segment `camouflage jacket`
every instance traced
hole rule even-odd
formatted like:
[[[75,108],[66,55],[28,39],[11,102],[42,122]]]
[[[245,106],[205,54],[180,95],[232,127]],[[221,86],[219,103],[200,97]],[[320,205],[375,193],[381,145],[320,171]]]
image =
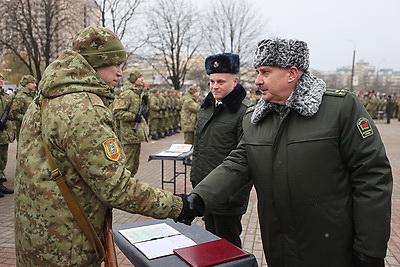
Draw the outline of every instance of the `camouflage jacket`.
[[[20,122],[21,124],[24,115],[29,106],[33,100],[35,96],[36,92],[23,87],[20,87],[17,92],[15,96],[15,98],[13,102],[11,111],[11,115],[15,120]]]
[[[130,82],[128,80],[124,85],[121,92],[114,101],[113,106],[113,114],[117,122],[117,133],[120,140],[122,144],[130,144],[139,143],[143,141],[147,141],[148,134],[149,132],[147,123],[143,115],[141,115],[141,121],[137,123],[135,119],[139,111],[141,104],[142,88],[136,87]]]
[[[6,120],[6,127],[7,127],[4,131],[0,131],[0,145],[12,143],[14,141],[15,137],[15,131],[16,131],[14,122],[10,120]],[[10,100],[11,102],[11,98],[1,87],[0,89],[0,119],[3,114],[6,108],[7,102],[8,104]]]
[[[200,108],[200,106],[196,101],[194,97],[185,97],[183,101],[183,103],[181,113],[181,127],[183,132],[194,132],[196,121],[197,114]]]
[[[178,218],[182,208],[182,199],[169,192],[154,188],[133,178],[125,167],[125,156],[121,148],[121,144],[114,131],[115,127],[111,110],[107,106],[112,102],[112,94],[110,89],[81,55],[71,50],[65,50],[60,57],[48,66],[39,85],[40,94],[29,107],[22,122],[15,185],[15,241],[17,266],[101,266],[96,256],[94,250],[84,234],[77,225],[56,183],[50,176],[50,168],[43,148],[41,131],[57,166],[66,178],[68,186],[73,192],[99,237],[103,240],[103,225],[107,208],[114,207],[129,212],[157,218]]]

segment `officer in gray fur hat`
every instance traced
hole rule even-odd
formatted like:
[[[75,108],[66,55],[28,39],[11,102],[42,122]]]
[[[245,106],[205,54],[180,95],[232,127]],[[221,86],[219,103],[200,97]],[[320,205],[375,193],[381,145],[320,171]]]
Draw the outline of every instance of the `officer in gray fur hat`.
[[[324,82],[309,71],[309,54],[307,44],[301,40],[274,38],[260,41],[257,46],[254,63],[257,73],[255,83],[262,92],[262,97],[253,108],[249,109],[243,119],[243,135],[237,148],[195,188],[188,198],[192,201],[194,210],[210,210],[230,196],[249,181],[253,181],[258,196],[258,210],[262,241],[268,266],[300,266],[383,267],[390,233],[391,201],[393,178],[389,161],[377,128],[360,101],[355,95],[344,90],[327,89]]]

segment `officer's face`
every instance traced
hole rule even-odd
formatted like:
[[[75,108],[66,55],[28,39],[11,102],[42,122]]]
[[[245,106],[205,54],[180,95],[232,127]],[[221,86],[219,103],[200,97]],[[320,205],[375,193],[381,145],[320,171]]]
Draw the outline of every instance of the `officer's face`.
[[[263,99],[272,103],[275,103],[280,105],[284,105],[296,86],[298,79],[298,69],[294,67],[288,68],[289,69],[276,67],[266,66],[261,66],[256,69],[257,77],[255,83],[259,88],[261,90]]]
[[[216,100],[220,101],[232,91],[237,84],[238,80],[238,79],[235,74],[225,73],[213,73],[211,74],[210,75],[210,90]]]
[[[114,87],[117,85],[119,79],[122,75],[122,70],[120,65],[112,65],[110,66],[106,66],[98,68],[96,68],[96,71],[99,77],[109,86],[113,88]]]

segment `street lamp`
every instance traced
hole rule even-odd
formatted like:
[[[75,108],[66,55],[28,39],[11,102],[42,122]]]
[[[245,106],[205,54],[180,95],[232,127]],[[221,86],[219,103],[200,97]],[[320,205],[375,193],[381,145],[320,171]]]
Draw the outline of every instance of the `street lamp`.
[[[353,84],[354,76],[355,60],[355,54],[356,52],[355,45],[354,41],[350,40],[348,40],[346,41],[352,42],[353,46],[353,54],[352,63],[351,80],[350,91],[352,92],[354,91]]]

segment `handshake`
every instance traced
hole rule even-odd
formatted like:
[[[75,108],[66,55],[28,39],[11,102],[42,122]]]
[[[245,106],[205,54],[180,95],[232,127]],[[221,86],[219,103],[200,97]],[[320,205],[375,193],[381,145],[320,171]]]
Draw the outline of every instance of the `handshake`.
[[[191,222],[197,217],[203,216],[204,208],[205,206],[202,198],[198,195],[194,193],[190,193],[189,195],[183,194],[179,194],[178,196],[182,198],[183,204],[182,210],[180,214],[177,219],[173,221],[183,223],[187,225],[191,225]]]

